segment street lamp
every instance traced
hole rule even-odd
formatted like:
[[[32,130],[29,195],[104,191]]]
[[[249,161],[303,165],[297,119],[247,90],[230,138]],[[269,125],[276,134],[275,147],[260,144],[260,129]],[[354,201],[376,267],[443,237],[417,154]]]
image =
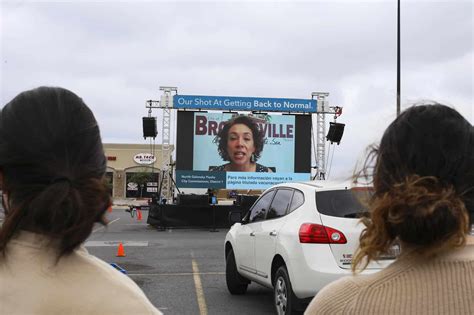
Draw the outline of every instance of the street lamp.
[[[400,92],[401,88],[400,79],[400,0],[397,0],[397,99],[396,108],[397,118],[400,114]]]

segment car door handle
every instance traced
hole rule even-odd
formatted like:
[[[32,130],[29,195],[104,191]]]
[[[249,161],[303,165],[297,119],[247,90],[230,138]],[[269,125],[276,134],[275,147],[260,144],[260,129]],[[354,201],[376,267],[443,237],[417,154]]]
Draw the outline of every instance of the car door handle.
[[[277,232],[276,231],[272,231],[268,234],[271,236],[277,236]]]
[[[250,235],[251,236],[255,236],[255,232],[251,232]]]

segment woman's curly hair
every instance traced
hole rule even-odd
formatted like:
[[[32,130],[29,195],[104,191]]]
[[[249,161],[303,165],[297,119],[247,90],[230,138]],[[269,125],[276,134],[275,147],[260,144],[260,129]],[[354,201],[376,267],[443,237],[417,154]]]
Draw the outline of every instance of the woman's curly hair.
[[[214,141],[214,142],[218,143],[218,150],[219,154],[224,161],[230,161],[230,158],[228,154],[227,149],[228,134],[231,127],[237,124],[242,124],[248,127],[252,132],[255,150],[254,155],[254,163],[260,158],[263,148],[264,144],[264,133],[260,130],[258,125],[256,121],[252,118],[248,116],[241,115],[233,118],[226,122],[223,127],[218,133]]]
[[[389,251],[392,245],[399,242],[414,249],[421,254],[427,256],[434,255],[447,249],[463,246],[470,226],[473,222],[474,204],[474,130],[472,125],[455,110],[440,104],[414,106],[405,111],[386,129],[378,148],[373,146],[360,173],[373,177],[374,193],[369,204],[370,217],[362,219],[365,227],[360,237],[360,245],[355,254],[352,266],[353,271],[363,270],[370,261],[376,260]]]

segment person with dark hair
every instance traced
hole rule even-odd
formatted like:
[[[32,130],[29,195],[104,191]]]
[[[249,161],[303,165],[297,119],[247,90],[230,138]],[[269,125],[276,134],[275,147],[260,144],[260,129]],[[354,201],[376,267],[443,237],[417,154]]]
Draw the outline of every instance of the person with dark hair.
[[[108,264],[89,254],[83,244],[91,233],[95,223],[106,224],[105,213],[111,202],[107,184],[105,180],[106,160],[97,123],[92,112],[78,96],[66,89],[49,87],[42,87],[21,93],[0,110],[0,178],[5,216],[0,232],[0,313],[5,314],[161,314],[150,302],[134,282]]]
[[[255,120],[250,117],[241,115],[233,118],[226,122],[223,127],[218,133],[214,141],[218,143],[218,152],[224,161],[230,162],[216,167],[210,167],[210,171],[252,172],[273,172],[271,169],[256,162],[260,157],[264,144],[264,135],[260,130]]]
[[[352,269],[355,274],[366,268],[369,262],[379,260],[398,242],[401,246],[401,254],[392,264],[378,273],[342,278],[323,288],[312,301],[306,310],[306,314],[472,314],[474,310],[474,238],[472,229],[474,218],[474,127],[454,109],[440,104],[414,106],[407,109],[386,129],[378,148],[374,147],[368,156],[362,173],[373,177],[374,194],[370,202],[370,217],[361,220],[366,226],[360,237],[360,244],[352,263]]]

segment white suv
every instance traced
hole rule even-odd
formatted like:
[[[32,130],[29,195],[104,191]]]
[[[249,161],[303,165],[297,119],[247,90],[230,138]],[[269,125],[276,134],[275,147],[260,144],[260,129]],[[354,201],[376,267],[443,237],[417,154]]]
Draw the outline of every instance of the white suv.
[[[231,215],[231,221],[236,222],[227,233],[225,241],[226,273],[227,286],[231,294],[244,294],[251,280],[274,289],[274,303],[278,314],[290,314],[294,310],[301,310],[321,288],[340,277],[351,274],[351,264],[352,256],[358,245],[359,237],[363,227],[358,218],[367,212],[359,200],[370,198],[370,190],[366,187],[351,187],[350,183],[334,183],[323,181],[313,182],[279,184],[265,191],[241,221],[239,213]],[[394,247],[393,253],[376,263],[371,263],[363,273],[373,273],[390,264],[399,252],[399,247]]]

